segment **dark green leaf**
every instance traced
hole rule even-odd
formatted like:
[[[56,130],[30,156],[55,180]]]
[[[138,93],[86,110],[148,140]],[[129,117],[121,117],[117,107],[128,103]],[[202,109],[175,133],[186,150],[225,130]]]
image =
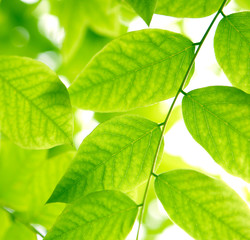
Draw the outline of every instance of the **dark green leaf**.
[[[39,149],[48,148],[65,143],[72,143],[72,111],[69,98],[68,93],[64,85],[60,81],[56,74],[45,65],[40,62],[27,58],[7,56],[2,56],[0,59],[1,64],[0,67],[0,127],[2,132],[18,145],[27,148]]]
[[[89,109],[102,112],[113,111],[124,111],[151,104],[173,97],[176,93],[183,79],[189,65],[194,54],[194,47],[193,43],[182,35],[163,30],[153,29],[148,29],[129,33],[107,44],[101,52],[93,58],[69,89],[72,101],[75,106],[85,109]]]
[[[130,231],[137,215],[138,207],[134,202],[123,193],[114,191],[102,191],[93,193],[76,201],[65,209],[50,232],[47,235],[43,240],[70,240],[74,239],[89,240],[105,240],[124,239]]]
[[[209,240],[214,239],[233,240],[250,240],[250,214],[249,209],[245,202],[231,189],[221,181],[209,177],[193,170],[175,170],[158,176],[155,182],[155,188],[157,195],[171,219],[193,237],[198,240]]]
[[[213,158],[213,159],[230,173],[243,178],[247,181],[250,181],[250,168],[248,167],[250,163],[250,156],[249,152],[250,146],[250,95],[238,89],[231,87],[226,87],[219,86],[215,87],[209,87],[196,90],[189,92],[183,99],[183,117],[186,125],[189,131],[196,141],[204,147]]]
[[[248,93],[250,93],[250,68],[249,70],[250,56],[250,12],[242,12],[240,13],[235,13],[223,18],[220,22],[217,28],[214,40],[214,47],[216,58],[219,64],[227,76],[230,81],[234,86],[239,88]]]
[[[157,146],[161,132],[160,127],[155,123],[140,117],[127,115],[114,118],[100,125],[87,137],[83,141],[73,162],[64,176],[57,186],[48,202],[54,202],[59,201],[66,202],[70,202],[82,196],[94,191],[112,189],[119,190],[127,192],[133,189],[147,179],[150,173]]]

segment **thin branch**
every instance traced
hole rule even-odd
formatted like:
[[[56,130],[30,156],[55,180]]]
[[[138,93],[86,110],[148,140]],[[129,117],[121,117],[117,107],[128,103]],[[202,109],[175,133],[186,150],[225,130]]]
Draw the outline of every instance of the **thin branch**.
[[[11,221],[17,221],[24,225],[26,227],[33,232],[38,235],[42,237],[42,238],[46,237],[41,233],[34,227],[28,223],[27,223],[24,221],[23,221],[14,214],[14,212],[13,212],[8,209],[4,207],[2,207],[3,210],[9,214],[11,219],[13,220]]]
[[[188,68],[181,84],[176,94],[168,112],[164,122],[162,123],[163,127],[161,133],[160,139],[159,139],[156,151],[152,165],[151,171],[148,179],[143,198],[139,221],[139,224],[137,232],[136,240],[140,239],[139,238],[140,229],[142,222],[145,205],[146,200],[150,183],[154,170],[157,158],[159,154],[160,148],[164,135],[164,134],[168,121],[173,109],[177,99],[179,95],[183,90],[183,88],[187,80],[195,61],[198,54],[206,38],[212,27],[218,16],[222,11],[227,1],[228,0],[224,0],[221,6],[214,17],[206,31],[198,45],[198,47],[190,64]]]

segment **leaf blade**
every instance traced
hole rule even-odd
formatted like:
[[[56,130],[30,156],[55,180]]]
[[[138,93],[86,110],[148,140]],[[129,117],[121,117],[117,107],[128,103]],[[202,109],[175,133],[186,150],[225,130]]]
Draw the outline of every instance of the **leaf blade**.
[[[30,148],[39,149],[48,148],[65,143],[72,143],[72,116],[70,100],[65,86],[61,83],[55,73],[42,63],[28,58],[7,56],[0,56],[1,63],[0,72],[0,87],[1,91],[0,95],[0,125],[3,133],[13,140],[17,144],[25,148]]]
[[[74,82],[69,89],[72,103],[80,108],[102,112],[117,111],[124,111],[152,104],[174,96],[176,93],[190,63],[194,53],[194,47],[193,43],[182,35],[163,30],[153,29],[147,29],[126,34],[119,38],[114,40],[105,46],[92,60]]]
[[[133,189],[147,179],[150,173],[155,151],[157,146],[161,131],[158,125],[148,120],[135,116],[126,115],[114,118],[98,126],[88,137],[84,139],[72,164],[54,191],[48,202],[62,201],[63,202],[70,202],[78,198],[91,192],[110,189],[118,190],[126,192]]]
[[[155,188],[157,195],[171,219],[193,237],[196,239],[250,239],[249,224],[250,214],[249,209],[243,200],[231,189],[226,185],[220,181],[209,177],[193,170],[175,170],[159,175],[155,182]]]
[[[89,195],[78,200],[71,205],[68,206],[63,212],[50,232],[46,235],[45,240],[55,239],[61,239],[62,235],[64,240],[70,239],[94,239],[98,240],[105,239],[124,239],[131,229],[137,215],[138,207],[134,202],[123,193],[114,191],[102,191],[89,194]]]
[[[250,143],[249,142],[250,132],[249,121],[250,111],[249,109],[250,99],[249,95],[238,89],[231,87],[225,87],[219,86],[217,87],[210,87],[194,90],[188,93],[183,99],[182,105],[183,109],[183,117],[187,128],[193,137],[213,158],[220,165],[227,171],[248,181],[250,181],[249,154]]]
[[[250,73],[249,69],[250,55],[250,29],[249,25],[250,17],[250,12],[240,12],[224,17],[220,22],[217,28],[214,39],[214,47],[216,59],[228,78],[232,85],[239,88],[248,93],[250,93]]]

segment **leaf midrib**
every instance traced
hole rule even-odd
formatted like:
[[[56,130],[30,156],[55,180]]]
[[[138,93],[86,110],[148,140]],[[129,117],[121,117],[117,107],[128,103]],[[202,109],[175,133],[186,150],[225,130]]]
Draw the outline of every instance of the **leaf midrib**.
[[[179,194],[183,196],[184,196],[184,198],[188,199],[189,202],[193,203],[199,207],[205,212],[216,219],[219,222],[235,233],[247,240],[249,240],[250,239],[243,235],[242,236],[241,232],[236,231],[235,229],[231,227],[231,225],[226,224],[223,220],[219,218],[207,209],[203,207],[200,203],[191,198],[183,192],[177,188],[173,186],[167,182],[166,182],[158,177],[158,180],[162,182]]]
[[[147,68],[161,63],[184,52],[193,47],[194,47],[194,45],[190,45],[182,50],[182,51],[176,53],[170,56],[168,56],[158,61],[154,62],[151,63],[139,68],[128,71],[123,74],[118,75],[111,79],[108,79],[104,81],[94,83],[87,87],[80,85],[80,89],[75,91],[76,90],[71,90],[71,95],[78,94],[85,90],[91,89],[93,87],[97,85],[98,86],[102,86],[106,84],[108,84],[112,82],[115,82],[116,79],[122,80],[122,76],[123,77],[132,73],[135,73],[142,70]],[[80,75],[76,80],[77,81],[78,79],[85,78]],[[86,68],[86,70],[88,66],[87,64]],[[68,88],[71,89],[72,89],[72,87]],[[90,63],[91,65],[91,62]]]
[[[22,97],[27,101],[34,107],[39,111],[49,120],[50,120],[53,125],[57,127],[57,129],[59,129],[62,134],[63,132],[63,134],[70,143],[71,143],[71,139],[68,136],[60,126],[56,124],[56,122],[48,115],[37,105],[26,96],[18,89],[2,76],[0,76],[0,80],[2,77],[2,83],[5,84],[14,89],[14,91]]]

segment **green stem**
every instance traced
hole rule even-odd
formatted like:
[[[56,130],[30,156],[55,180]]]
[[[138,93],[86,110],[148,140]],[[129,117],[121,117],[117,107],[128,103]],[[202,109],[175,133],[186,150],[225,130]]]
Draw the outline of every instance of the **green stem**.
[[[43,239],[44,237],[45,236],[41,233],[35,228],[31,225],[27,223],[24,221],[23,221],[15,215],[13,215],[15,214],[7,209],[8,208],[2,207],[2,209],[10,215],[10,217],[13,221],[17,221],[24,225],[26,227],[33,232],[38,235],[42,237]]]
[[[218,16],[222,11],[227,1],[228,0],[224,0],[222,4],[208,27],[199,44],[196,44],[198,47],[190,64],[188,68],[181,84],[176,94],[168,112],[164,122],[161,124],[163,127],[161,133],[160,139],[159,139],[151,170],[146,186],[142,202],[141,207],[140,217],[139,220],[139,224],[137,232],[136,240],[140,239],[139,238],[140,228],[141,227],[144,210],[149,187],[150,185],[151,178],[154,174],[154,170],[157,158],[158,158],[159,153],[161,144],[163,139],[167,124],[175,104],[180,93],[183,92],[183,88],[186,82],[191,71],[197,56],[206,38],[212,27]]]

